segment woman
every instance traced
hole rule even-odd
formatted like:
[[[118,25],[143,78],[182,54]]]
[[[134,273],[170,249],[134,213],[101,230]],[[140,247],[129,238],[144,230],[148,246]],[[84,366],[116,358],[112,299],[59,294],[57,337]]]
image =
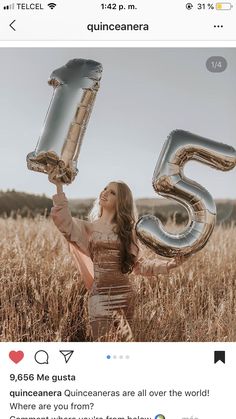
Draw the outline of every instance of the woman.
[[[165,261],[158,259],[151,261],[140,257],[140,253],[134,227],[136,222],[134,201],[129,187],[124,182],[110,182],[100,194],[90,214],[90,221],[84,221],[72,217],[68,208],[68,202],[61,183],[53,177],[53,172],[49,176],[49,180],[57,186],[57,194],[52,197],[54,205],[51,212],[54,223],[65,237],[69,243],[70,250],[73,254],[86,287],[89,291],[88,306],[89,318],[94,341],[104,339],[115,324],[115,320],[121,315],[131,324],[133,313],[132,288],[129,276],[131,272],[145,276],[154,276],[160,274],[168,274],[169,270],[180,264],[184,259],[176,258]]]

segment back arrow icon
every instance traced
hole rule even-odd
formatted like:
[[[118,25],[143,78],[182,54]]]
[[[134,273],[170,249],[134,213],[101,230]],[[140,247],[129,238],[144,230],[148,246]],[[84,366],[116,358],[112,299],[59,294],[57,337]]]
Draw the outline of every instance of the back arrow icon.
[[[12,26],[16,20],[14,20],[8,25],[15,31],[17,30]]]

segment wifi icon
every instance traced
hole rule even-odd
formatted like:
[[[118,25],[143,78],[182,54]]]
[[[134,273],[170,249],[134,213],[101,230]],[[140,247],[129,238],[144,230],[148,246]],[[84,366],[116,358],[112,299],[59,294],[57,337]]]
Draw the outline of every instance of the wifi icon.
[[[49,8],[54,9],[56,6],[56,4],[54,3],[49,3],[48,6]]]

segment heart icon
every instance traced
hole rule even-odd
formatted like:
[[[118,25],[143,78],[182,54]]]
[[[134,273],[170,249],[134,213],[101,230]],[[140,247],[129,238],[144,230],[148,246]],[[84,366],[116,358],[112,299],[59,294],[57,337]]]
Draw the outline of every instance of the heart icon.
[[[9,356],[9,357],[13,362],[17,364],[18,363],[23,359],[24,355],[25,354],[21,351],[10,351]]]

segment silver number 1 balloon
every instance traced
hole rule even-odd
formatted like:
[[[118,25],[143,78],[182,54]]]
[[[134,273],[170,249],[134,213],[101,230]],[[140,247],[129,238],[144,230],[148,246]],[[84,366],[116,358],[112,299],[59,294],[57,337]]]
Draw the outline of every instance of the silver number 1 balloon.
[[[189,255],[196,252],[204,247],[208,240],[214,228],[216,217],[216,207],[213,199],[207,190],[197,183],[184,176],[183,169],[187,161],[194,160],[208,165],[219,170],[226,171],[233,169],[236,165],[236,151],[233,147],[181,130],[176,130],[171,132],[163,147],[153,175],[153,186],[155,191],[162,196],[173,199],[181,204],[187,210],[189,217],[189,222],[184,231],[179,234],[173,234],[166,232],[161,222],[155,216],[147,215],[140,218],[136,226],[136,231],[138,236],[143,243],[162,256],[171,257],[178,255]]]
[[[43,129],[37,145],[35,151],[28,154],[27,159],[27,165],[29,169],[42,172],[47,173],[48,169],[48,164],[55,167],[57,175],[65,183],[71,183],[77,173],[77,162],[83,138],[99,85],[102,73],[102,65],[96,61],[81,59],[74,59],[69,61],[66,65],[55,70],[51,74],[48,84],[54,87],[54,92],[46,117]]]

